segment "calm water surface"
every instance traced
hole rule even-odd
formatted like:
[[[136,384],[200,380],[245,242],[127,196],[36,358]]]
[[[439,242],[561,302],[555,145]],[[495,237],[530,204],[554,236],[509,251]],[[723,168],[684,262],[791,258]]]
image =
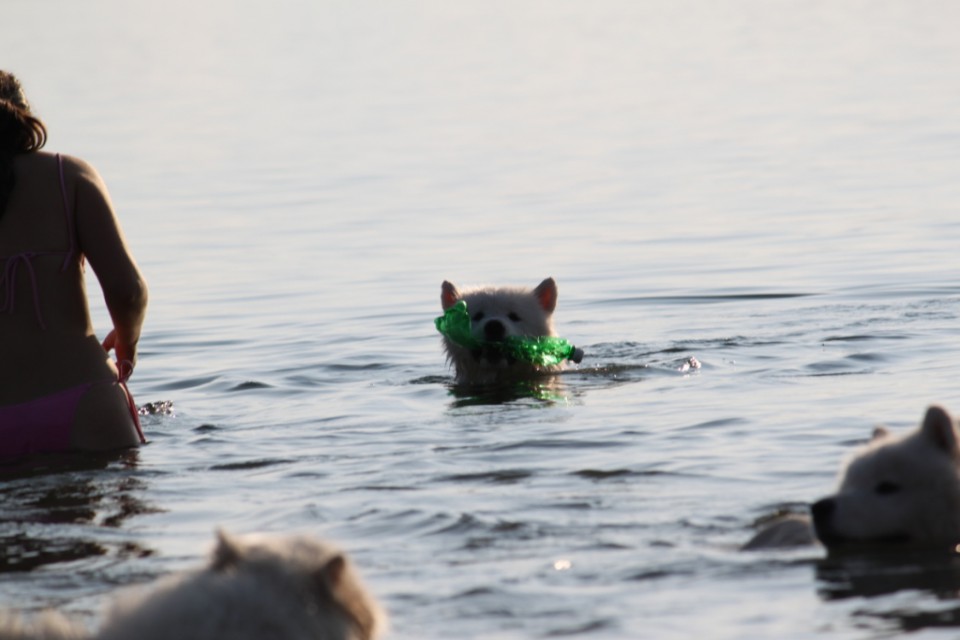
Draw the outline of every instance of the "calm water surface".
[[[349,550],[392,616],[391,638],[607,638],[884,637],[921,629],[926,637],[954,637],[960,626],[960,567],[939,561],[828,560],[820,549],[748,554],[737,551],[763,517],[795,509],[832,490],[839,463],[879,423],[910,429],[932,401],[959,410],[958,365],[960,148],[960,5],[949,2],[568,2],[402,3],[283,0],[249,8],[233,2],[12,0],[5,5],[0,65],[19,74],[50,131],[50,149],[81,155],[100,167],[152,289],[151,311],[132,388],[140,404],[170,401],[175,409],[144,417],[150,445],[117,459],[57,461],[4,472],[0,502],[0,604],[18,609],[64,607],[92,622],[111,591],[200,563],[217,525],[238,531],[307,531],[333,539]],[[535,284],[548,275],[560,282],[558,330],[588,353],[549,393],[493,399],[455,393],[433,328],[441,282]],[[99,333],[109,329],[101,304],[95,305]],[[691,355],[702,369],[682,370]]]

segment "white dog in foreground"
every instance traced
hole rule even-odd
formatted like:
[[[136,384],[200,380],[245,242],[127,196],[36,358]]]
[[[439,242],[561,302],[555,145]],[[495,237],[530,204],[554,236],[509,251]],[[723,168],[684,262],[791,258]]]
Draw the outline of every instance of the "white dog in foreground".
[[[794,546],[819,541],[830,550],[881,545],[903,545],[912,547],[950,550],[960,544],[960,434],[952,417],[941,407],[931,405],[918,429],[901,436],[894,436],[882,427],[876,429],[868,445],[855,454],[845,468],[837,492],[814,503],[811,507],[812,519],[802,516],[789,516],[764,528],[743,548],[748,549]]]
[[[0,616],[0,640],[372,640],[382,631],[386,620],[375,600],[365,591],[347,557],[333,547],[309,537],[231,536],[218,531],[218,541],[209,565],[199,570],[164,578],[154,585],[122,595],[108,610],[100,630],[93,634],[52,611],[28,622],[17,616]]]

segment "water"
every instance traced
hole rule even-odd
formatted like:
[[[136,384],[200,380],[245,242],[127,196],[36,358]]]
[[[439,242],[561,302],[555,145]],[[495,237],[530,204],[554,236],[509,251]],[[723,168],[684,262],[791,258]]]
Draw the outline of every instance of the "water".
[[[345,546],[392,616],[391,638],[888,637],[909,629],[951,638],[960,622],[957,569],[944,563],[852,561],[838,566],[819,549],[749,554],[737,551],[762,519],[830,492],[841,460],[881,422],[899,431],[913,426],[931,401],[960,410],[956,388],[960,163],[959,6],[945,2],[628,2],[398,3],[281,1],[250,7],[227,1],[143,3],[11,0],[5,5],[1,65],[18,73],[51,132],[50,148],[86,157],[105,175],[129,239],[151,285],[151,309],[132,389],[140,404],[172,400],[175,412],[144,417],[150,445],[125,456],[5,472],[0,511],[0,603],[23,610],[59,605],[92,622],[111,591],[200,563],[217,525],[236,531],[308,531]],[[549,397],[478,398],[454,394],[433,327],[441,282],[535,284],[548,275],[560,283],[558,330],[588,354]],[[690,355],[704,364],[699,371],[681,371]],[[108,328],[102,305],[95,306],[99,332]]]

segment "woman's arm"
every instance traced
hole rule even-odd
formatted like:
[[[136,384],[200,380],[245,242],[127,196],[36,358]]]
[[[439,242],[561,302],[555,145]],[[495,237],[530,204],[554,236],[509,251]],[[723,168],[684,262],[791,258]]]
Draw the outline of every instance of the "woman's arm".
[[[145,316],[148,296],[147,285],[126,243],[121,226],[114,212],[106,186],[97,171],[84,161],[73,158],[65,158],[65,168],[75,175],[76,228],[80,249],[89,262],[100,284],[114,328],[103,341],[105,350],[115,350],[117,362],[130,361],[131,366],[136,363],[136,350]]]

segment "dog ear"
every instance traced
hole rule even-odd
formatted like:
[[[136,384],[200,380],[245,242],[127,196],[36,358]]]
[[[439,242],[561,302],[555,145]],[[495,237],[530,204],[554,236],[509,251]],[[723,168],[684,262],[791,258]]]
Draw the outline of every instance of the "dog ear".
[[[385,623],[382,613],[376,603],[364,590],[353,573],[345,556],[338,552],[313,573],[313,577],[321,598],[329,598],[348,618],[354,632],[350,637],[360,640],[371,640],[382,630]]]
[[[345,557],[341,554],[338,554],[325,562],[323,566],[317,570],[315,577],[318,581],[322,583],[330,593],[335,593],[343,580],[347,566]]]
[[[239,545],[235,539],[222,529],[217,528],[216,533],[217,542],[213,552],[211,562],[211,569],[215,571],[224,571],[238,564],[242,555]]]
[[[453,284],[448,281],[443,281],[441,289],[441,297],[442,309],[445,310],[451,307],[460,300],[461,294]]]
[[[557,285],[554,279],[551,277],[544,280],[534,289],[533,293],[542,308],[548,313],[553,313],[557,305],[558,293]]]
[[[877,440],[889,436],[890,434],[889,430],[883,426],[878,426],[874,428],[872,433],[871,440]]]
[[[957,434],[953,420],[946,410],[939,406],[934,405],[929,407],[922,423],[921,430],[924,436],[939,448],[954,456],[960,456],[960,444],[958,444]]]

